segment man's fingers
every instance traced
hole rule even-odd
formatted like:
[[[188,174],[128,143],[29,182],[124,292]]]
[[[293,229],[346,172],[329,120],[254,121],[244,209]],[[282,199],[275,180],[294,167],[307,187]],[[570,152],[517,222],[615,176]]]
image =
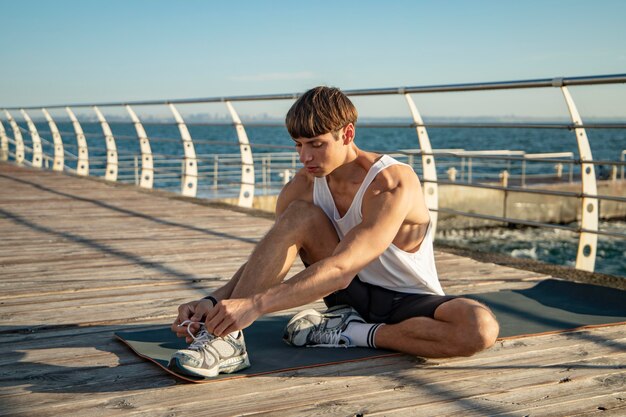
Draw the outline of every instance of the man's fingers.
[[[224,320],[225,312],[222,305],[218,305],[210,310],[207,315],[205,321],[205,326],[208,331],[213,334],[219,336],[215,331],[217,326]]]
[[[193,315],[192,315],[188,318],[193,322],[199,321],[203,319],[202,318],[206,313],[206,311],[204,311],[200,308],[197,308]]]
[[[213,334],[217,336],[222,337],[228,334],[230,332],[226,332],[227,328],[233,327],[233,323],[231,319],[226,318],[220,322],[215,328]]]
[[[177,337],[184,337],[189,336],[187,332],[187,326],[181,326],[175,322],[171,325],[171,330],[175,333]]]
[[[195,335],[200,329],[200,323],[193,322],[188,325],[186,329],[186,334],[189,335],[189,333],[193,334]],[[188,327],[188,331],[187,329]]]
[[[182,319],[180,315],[174,320],[174,321],[171,326],[171,331],[175,333],[178,337],[182,337],[183,336],[181,332],[180,331],[181,328],[180,323],[185,319]]]
[[[226,335],[227,335],[238,330],[236,325],[233,323],[224,330],[223,334]]]
[[[196,305],[195,311],[190,318],[191,321],[200,322],[205,320],[207,315],[213,308],[212,304],[209,300],[205,300],[200,302]]]

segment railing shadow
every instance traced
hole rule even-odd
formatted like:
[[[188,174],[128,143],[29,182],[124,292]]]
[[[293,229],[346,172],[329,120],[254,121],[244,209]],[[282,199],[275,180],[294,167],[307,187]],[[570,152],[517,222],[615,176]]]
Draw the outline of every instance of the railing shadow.
[[[206,289],[198,283],[207,279],[197,275],[181,271],[159,262],[147,260],[138,255],[118,249],[112,247],[92,239],[81,236],[73,233],[54,230],[52,228],[37,224],[9,211],[0,208],[0,215],[8,219],[16,224],[38,232],[64,239],[91,248],[107,255],[114,256],[139,266],[151,269],[174,278],[185,280],[188,285],[193,289],[197,290],[206,296]]]
[[[110,210],[130,216],[147,220],[162,225],[174,227],[201,233],[216,237],[236,240],[248,243],[256,244],[259,240],[232,234],[208,229],[186,224],[163,219],[148,215],[138,212],[111,205],[100,200],[92,199],[60,191],[26,180],[17,178],[0,173],[0,177],[8,179],[12,181],[24,184],[29,185],[39,190],[75,200],[85,202]]]
[[[0,216],[4,217],[15,224],[49,236],[54,236],[90,248],[108,256],[119,258],[138,266],[156,271],[167,276],[184,280],[193,289],[206,296],[206,288],[199,283],[209,280],[205,277],[201,277],[195,274],[182,271],[158,261],[149,260],[137,254],[119,249],[93,239],[70,232],[57,230],[52,227],[41,225],[14,212],[0,208]],[[31,186],[38,190],[74,200],[88,203],[109,210],[129,216],[129,223],[134,219],[146,220],[160,225],[187,230],[222,239],[234,240],[252,244],[256,243],[258,239],[248,238],[234,234],[200,227],[147,215],[143,213],[115,206],[100,200],[83,197],[50,188],[37,183],[8,175],[0,174],[0,177],[19,183]]]

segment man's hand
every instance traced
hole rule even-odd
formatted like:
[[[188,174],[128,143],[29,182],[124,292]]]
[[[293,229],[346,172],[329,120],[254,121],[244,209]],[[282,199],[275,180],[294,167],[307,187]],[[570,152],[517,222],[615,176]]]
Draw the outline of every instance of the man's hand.
[[[206,319],[205,324],[208,331],[216,336],[222,337],[237,330],[241,330],[247,327],[255,321],[261,314],[254,300],[249,298],[244,298],[240,299],[234,299],[222,300],[206,314]]]
[[[183,304],[178,307],[178,316],[171,326],[171,330],[179,337],[185,337],[187,343],[191,343],[192,339],[188,332],[188,327],[190,333],[194,334],[199,330],[200,326],[199,322],[203,321],[207,315],[207,313],[213,309],[213,304],[211,300],[202,299],[200,300],[194,301]],[[199,323],[193,323],[188,326],[180,326],[179,325],[186,320],[188,320]]]

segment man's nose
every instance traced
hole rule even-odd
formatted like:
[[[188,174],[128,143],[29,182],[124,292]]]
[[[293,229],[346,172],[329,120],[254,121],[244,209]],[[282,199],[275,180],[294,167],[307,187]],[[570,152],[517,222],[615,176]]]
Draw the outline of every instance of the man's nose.
[[[300,162],[303,163],[312,160],[312,155],[304,150],[303,149],[300,153]]]

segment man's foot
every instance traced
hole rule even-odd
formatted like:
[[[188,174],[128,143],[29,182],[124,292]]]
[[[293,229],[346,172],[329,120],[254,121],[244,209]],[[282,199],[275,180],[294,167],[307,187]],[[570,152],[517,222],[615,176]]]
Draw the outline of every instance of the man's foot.
[[[352,307],[345,305],[330,307],[326,312],[322,313],[312,309],[302,311],[294,316],[287,325],[284,332],[283,339],[286,343],[295,346],[330,347],[351,347],[355,346],[352,342],[343,332],[349,324],[354,322],[361,323],[366,323],[357,312]]]
[[[183,349],[178,351],[173,354],[168,366],[171,369],[189,375],[207,377],[214,377],[221,373],[232,373],[246,368],[250,366],[248,355],[246,349],[243,332],[239,331],[236,337],[231,334],[224,337],[216,337],[209,333],[202,324],[200,330],[195,336],[193,335],[194,340],[187,349]]]

